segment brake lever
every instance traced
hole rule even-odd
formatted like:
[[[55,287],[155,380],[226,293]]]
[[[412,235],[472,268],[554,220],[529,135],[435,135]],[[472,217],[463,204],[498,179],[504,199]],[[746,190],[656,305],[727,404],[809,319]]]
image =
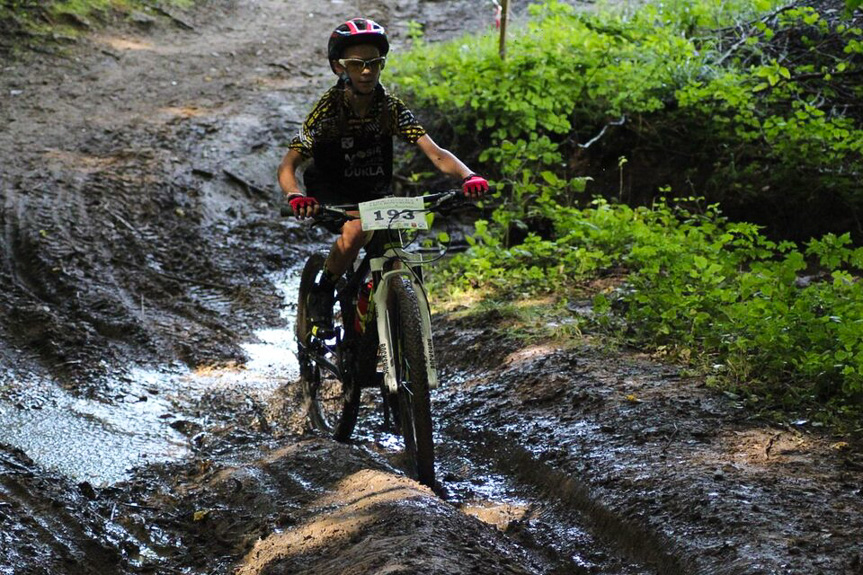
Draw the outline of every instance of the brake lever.
[[[467,205],[475,206],[475,203],[471,199],[467,197],[460,191],[454,191],[453,195],[441,202],[432,209],[442,215],[448,215],[457,211]]]

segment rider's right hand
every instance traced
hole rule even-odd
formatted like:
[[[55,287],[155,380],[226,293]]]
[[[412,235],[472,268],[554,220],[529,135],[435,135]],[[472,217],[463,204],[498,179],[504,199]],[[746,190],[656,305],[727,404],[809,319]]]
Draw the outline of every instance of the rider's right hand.
[[[476,174],[470,174],[462,180],[462,187],[464,196],[473,199],[480,199],[485,193],[489,191],[489,185],[486,179]]]
[[[318,213],[320,207],[318,202],[315,198],[311,197],[295,194],[288,197],[288,201],[296,217],[301,219],[314,216]]]

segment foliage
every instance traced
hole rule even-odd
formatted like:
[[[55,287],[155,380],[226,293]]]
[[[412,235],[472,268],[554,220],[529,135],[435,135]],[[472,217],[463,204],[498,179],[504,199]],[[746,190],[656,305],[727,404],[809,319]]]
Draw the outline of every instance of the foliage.
[[[674,95],[679,107],[675,120],[699,127],[700,137],[696,136],[702,163],[712,159],[715,167],[710,184],[717,200],[787,204],[798,210],[832,201],[854,217],[844,220],[853,222],[863,205],[863,193],[857,184],[863,163],[863,117],[857,104],[863,96],[863,88],[857,79],[863,72],[863,29],[828,19],[814,8],[804,6],[786,9],[772,17],[758,22],[725,40],[709,45],[714,54],[708,61],[722,62],[722,67],[678,89]]]
[[[553,0],[532,8],[532,20],[509,39],[506,61],[499,58],[495,36],[473,36],[442,44],[428,44],[419,33],[413,35],[413,50],[394,60],[396,82],[418,105],[442,111],[459,134],[479,133],[485,148],[480,160],[498,175],[499,202],[489,218],[477,222],[470,249],[436,277],[440,289],[480,292],[513,308],[519,301],[554,294],[560,303],[586,291],[594,294],[591,318],[580,323],[615,334],[646,349],[671,354],[710,375],[714,381],[791,405],[832,403],[834,413],[858,411],[863,391],[863,248],[855,248],[848,230],[799,243],[769,239],[757,224],[728,221],[715,200],[751,196],[800,208],[826,192],[840,198],[849,213],[863,205],[858,179],[863,166],[863,135],[860,111],[861,31],[854,21],[840,22],[828,3],[815,8],[763,0],[682,0],[642,6],[635,12],[580,13]],[[659,187],[648,206],[623,206],[624,173],[633,168],[632,158],[615,154],[613,164],[602,164],[619,173],[619,189],[600,189],[605,199],[588,199],[584,192],[593,175],[618,184],[605,174],[576,172],[579,158],[622,116],[627,143],[673,156],[674,168],[686,177],[706,171],[700,182],[711,199],[676,198],[670,186]]]
[[[492,35],[466,37],[456,42],[431,44],[415,38],[412,52],[395,59],[393,66],[396,81],[401,89],[411,92],[414,101],[425,107],[434,107],[445,111],[449,120],[465,131],[480,130],[490,138],[491,144],[480,159],[499,165],[506,175],[512,176],[525,167],[535,168],[559,164],[562,159],[558,145],[573,131],[573,118],[589,118],[593,121],[626,113],[649,112],[663,107],[661,96],[675,77],[688,77],[695,74],[699,65],[694,45],[676,34],[657,33],[652,25],[632,26],[613,19],[599,23],[576,12],[569,6],[552,1],[530,8],[534,18],[523,31],[509,39],[507,60],[499,59],[497,40]],[[642,44],[651,44],[652,50],[641,50]]]
[[[837,410],[852,410],[863,395],[863,284],[858,276],[863,268],[863,248],[852,248],[849,235],[828,235],[801,248],[792,243],[769,241],[753,224],[728,222],[714,205],[701,210],[685,207],[684,203],[660,201],[653,206],[634,208],[597,199],[587,210],[555,205],[546,192],[538,203],[545,214],[553,220],[557,235],[553,241],[530,235],[521,245],[506,247],[485,221],[479,221],[471,250],[455,259],[437,284],[450,290],[486,287],[500,300],[517,300],[550,292],[565,297],[590,281],[615,271],[626,279],[622,284],[593,296],[594,327],[613,331],[625,326],[618,335],[642,347],[671,353],[730,385],[792,405],[813,401],[834,401]],[[817,267],[807,276],[807,257]],[[626,324],[614,320],[620,314]]]
[[[410,92],[415,102],[444,110],[463,128],[488,131],[493,147],[521,138],[542,142],[544,137],[558,142],[573,129],[574,119],[600,120],[626,114],[648,113],[663,108],[675,87],[685,85],[700,73],[705,63],[696,43],[681,32],[695,25],[727,23],[727,8],[719,9],[717,3],[691,0],[642,7],[630,16],[609,13],[591,17],[555,0],[531,6],[532,21],[508,40],[507,60],[500,60],[495,35],[468,36],[453,42],[430,44],[415,34],[413,48],[408,54],[396,55],[393,62],[395,80],[401,89]],[[740,0],[720,5],[771,7],[775,0]],[[491,150],[486,157],[495,160],[507,156],[499,150]],[[541,154],[542,163],[551,164],[560,158]]]
[[[479,133],[484,150],[479,158],[511,186],[549,169],[565,179],[584,162],[602,166],[603,138],[593,138],[615,122],[625,126],[610,131],[626,135],[644,157],[629,157],[653,171],[664,161],[665,183],[644,179],[649,196],[668,183],[691,186],[711,201],[742,209],[756,202],[796,218],[817,208],[825,213],[824,228],[839,232],[856,225],[856,233],[863,234],[858,215],[863,206],[863,192],[857,183],[863,168],[863,83],[863,38],[857,20],[840,20],[831,4],[780,6],[775,0],[682,0],[640,6],[637,11],[587,14],[553,0],[531,7],[532,20],[509,37],[506,60],[499,59],[495,35],[468,36],[453,42],[433,44],[414,34],[412,51],[393,58],[394,81],[418,106],[440,110],[459,133]],[[614,159],[622,154],[608,148]]]

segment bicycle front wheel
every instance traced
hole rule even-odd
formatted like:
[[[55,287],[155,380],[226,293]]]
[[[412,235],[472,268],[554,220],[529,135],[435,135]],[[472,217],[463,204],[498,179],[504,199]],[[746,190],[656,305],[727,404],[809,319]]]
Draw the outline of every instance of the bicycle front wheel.
[[[345,347],[334,338],[328,341],[317,340],[312,334],[312,325],[307,304],[308,296],[315,284],[317,277],[323,269],[325,258],[323,254],[317,253],[309,257],[303,270],[298,293],[296,325],[296,334],[300,372],[300,382],[308,420],[312,428],[331,435],[338,441],[347,441],[353,432],[358,417],[360,389],[351,376],[350,370],[342,370],[341,379],[329,369],[322,369],[321,365],[340,366],[346,363],[345,358],[339,356],[345,352]],[[345,333],[342,327],[346,315],[350,315],[349,302],[339,301],[334,310],[334,322],[337,333]]]
[[[387,306],[388,321],[396,366],[398,384],[399,416],[410,473],[415,473],[419,482],[433,488],[435,481],[433,431],[428,378],[429,359],[425,355],[422,330],[421,314],[417,296],[410,281],[402,276],[390,279]]]

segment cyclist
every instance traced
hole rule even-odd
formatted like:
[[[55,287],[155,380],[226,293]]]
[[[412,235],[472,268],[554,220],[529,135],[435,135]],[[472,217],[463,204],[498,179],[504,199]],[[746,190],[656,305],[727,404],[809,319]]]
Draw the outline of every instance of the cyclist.
[[[442,173],[460,178],[465,196],[476,198],[488,191],[488,181],[473,172],[456,156],[436,144],[401,100],[387,92],[379,82],[389,49],[388,37],[382,26],[367,18],[355,18],[338,26],[331,34],[328,43],[328,57],[332,71],[338,76],[337,84],[322,96],[292,140],[278,171],[279,183],[295,215],[301,219],[315,215],[319,208],[318,199],[326,203],[356,203],[383,197],[389,194],[393,168],[393,137],[397,136],[408,143],[416,145]],[[335,284],[358,255],[367,238],[358,219],[344,224],[327,257],[321,277],[309,297],[308,305],[312,322],[324,331],[331,330]],[[302,172],[306,194],[299,188],[297,169],[309,159],[313,162]]]

